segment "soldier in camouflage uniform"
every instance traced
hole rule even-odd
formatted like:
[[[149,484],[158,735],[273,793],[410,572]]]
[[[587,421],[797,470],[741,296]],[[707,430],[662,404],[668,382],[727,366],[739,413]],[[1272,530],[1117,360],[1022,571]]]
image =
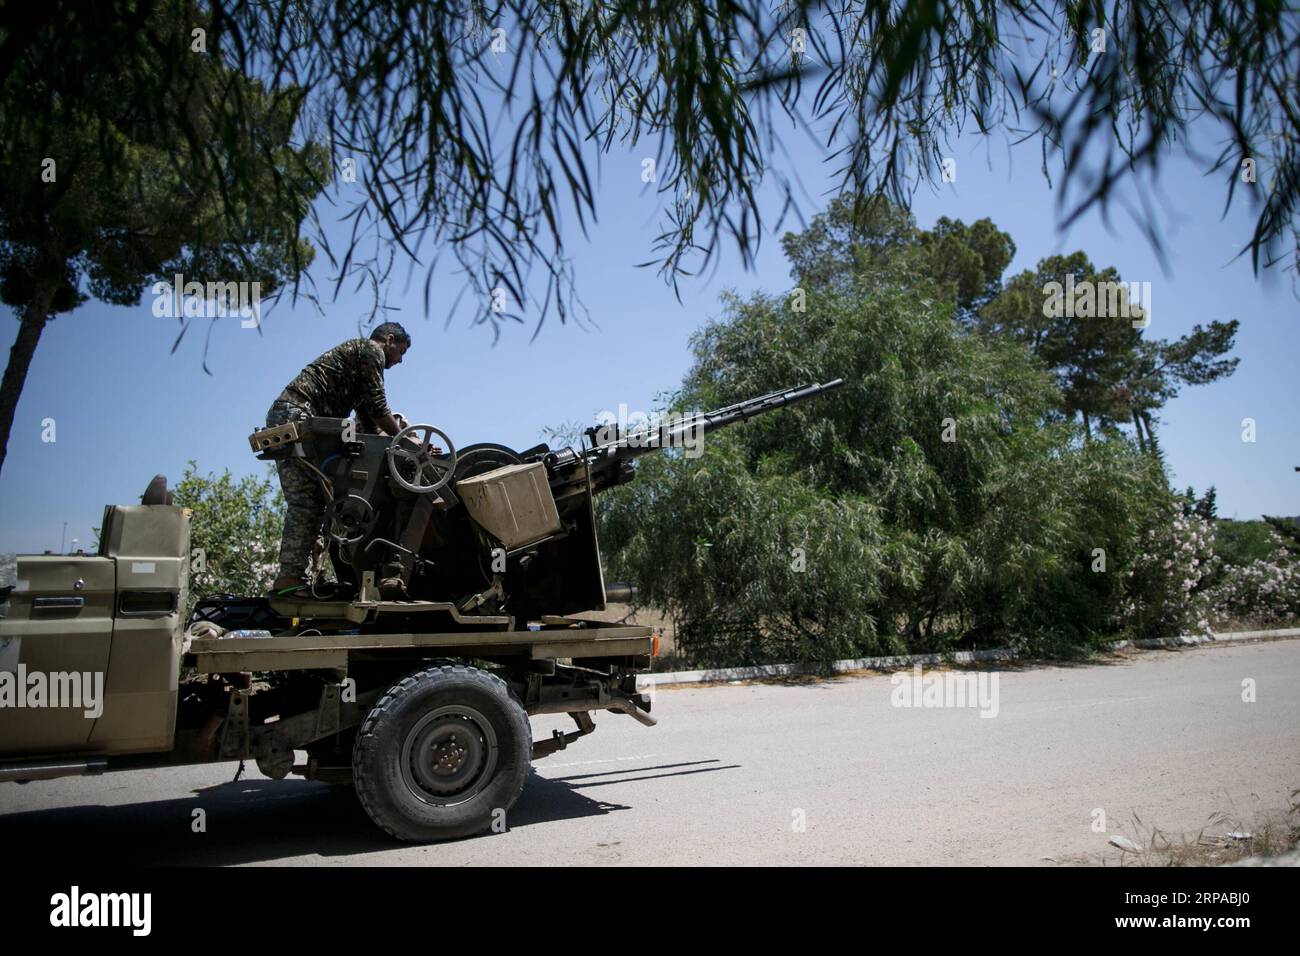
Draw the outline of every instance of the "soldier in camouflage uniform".
[[[266,423],[269,427],[314,417],[347,418],[355,409],[363,422],[388,435],[395,435],[402,427],[387,405],[383,371],[400,363],[412,340],[401,324],[390,322],[375,327],[369,339],[353,339],[331,349],[310,363],[284,390],[268,411]],[[327,504],[317,475],[297,458],[277,460],[277,467],[287,507],[279,556],[279,574],[271,590],[276,594],[288,594],[305,586],[309,559],[321,550],[320,534]]]

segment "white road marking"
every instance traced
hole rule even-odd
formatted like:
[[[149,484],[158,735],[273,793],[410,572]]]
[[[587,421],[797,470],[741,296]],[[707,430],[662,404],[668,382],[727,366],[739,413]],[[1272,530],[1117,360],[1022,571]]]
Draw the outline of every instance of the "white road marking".
[[[648,754],[644,755],[622,756],[620,757],[555,764],[551,763],[543,764],[539,769],[553,769],[601,764],[610,762],[639,760],[652,758],[660,756],[657,754]]]

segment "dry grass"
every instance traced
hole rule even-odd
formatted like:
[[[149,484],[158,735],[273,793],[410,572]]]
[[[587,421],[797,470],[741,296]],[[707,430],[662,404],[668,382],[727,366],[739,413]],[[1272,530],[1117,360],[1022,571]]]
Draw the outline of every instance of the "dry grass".
[[[1300,788],[1291,793],[1291,804],[1288,810],[1256,813],[1247,821],[1234,812],[1219,811],[1211,815],[1196,834],[1170,834],[1153,825],[1146,824],[1134,813],[1132,835],[1119,834],[1120,839],[1130,841],[1137,849],[1120,847],[1120,865],[1150,867],[1196,867],[1225,865],[1252,858],[1278,856],[1300,847]],[[1095,858],[1073,862],[1099,862]]]

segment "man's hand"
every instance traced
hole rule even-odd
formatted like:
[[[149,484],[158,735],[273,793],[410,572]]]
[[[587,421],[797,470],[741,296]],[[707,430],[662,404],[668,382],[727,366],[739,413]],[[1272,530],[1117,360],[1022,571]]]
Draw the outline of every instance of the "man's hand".
[[[402,439],[411,446],[418,449],[422,447],[420,439],[416,436],[412,435],[407,435]],[[443,449],[435,445],[430,445],[429,452],[435,456],[441,456],[443,453]]]
[[[399,413],[392,413],[384,420],[380,421],[379,426],[389,436],[395,436],[402,430],[410,426],[407,419]],[[417,437],[409,435],[404,439],[416,448],[421,447],[421,442]],[[438,446],[430,446],[431,455],[438,456],[443,455],[443,449]]]

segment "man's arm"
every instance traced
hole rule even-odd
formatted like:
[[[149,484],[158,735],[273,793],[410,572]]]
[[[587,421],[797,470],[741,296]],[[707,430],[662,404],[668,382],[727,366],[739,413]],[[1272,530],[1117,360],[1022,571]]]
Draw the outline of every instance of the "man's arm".
[[[362,387],[358,410],[384,434],[391,436],[396,435],[402,426],[398,423],[387,402],[383,376],[384,368],[382,350],[377,355],[373,352],[367,353],[362,382]]]
[[[389,413],[375,420],[377,427],[385,434],[391,436],[395,435],[401,430],[401,426],[392,414]]]
[[[392,412],[388,405],[384,387],[382,362],[373,366],[363,388],[362,409],[358,409],[385,435],[394,436],[405,426]],[[439,456],[443,450],[437,446],[431,446],[432,453]],[[412,436],[410,440],[415,445],[419,445],[420,441]]]

